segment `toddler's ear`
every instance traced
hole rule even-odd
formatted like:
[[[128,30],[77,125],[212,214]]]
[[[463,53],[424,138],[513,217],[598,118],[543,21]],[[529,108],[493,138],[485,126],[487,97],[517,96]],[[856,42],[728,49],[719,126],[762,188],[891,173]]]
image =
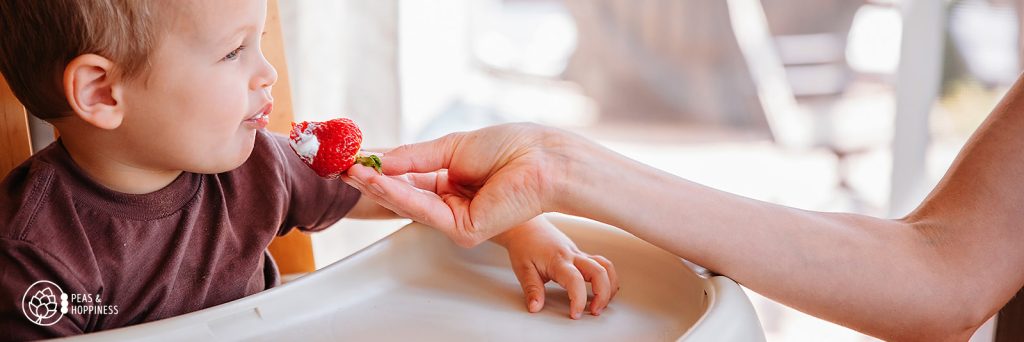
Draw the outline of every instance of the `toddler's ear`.
[[[114,63],[105,57],[93,54],[84,54],[73,59],[65,68],[63,82],[66,98],[71,108],[79,118],[99,128],[106,129],[115,129],[121,124],[123,117],[123,107],[120,100],[120,86],[112,72]]]

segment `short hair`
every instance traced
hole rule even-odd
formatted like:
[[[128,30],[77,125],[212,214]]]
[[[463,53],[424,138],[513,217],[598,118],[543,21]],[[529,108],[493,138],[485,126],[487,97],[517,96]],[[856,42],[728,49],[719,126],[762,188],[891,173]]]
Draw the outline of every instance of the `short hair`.
[[[14,94],[33,115],[45,120],[69,116],[71,108],[66,99],[62,83],[64,70],[69,62],[80,55],[93,53],[109,59],[115,64],[112,75],[129,81],[149,71],[148,58],[155,48],[159,32],[151,11],[153,4],[148,0],[0,0],[0,61],[0,69]]]

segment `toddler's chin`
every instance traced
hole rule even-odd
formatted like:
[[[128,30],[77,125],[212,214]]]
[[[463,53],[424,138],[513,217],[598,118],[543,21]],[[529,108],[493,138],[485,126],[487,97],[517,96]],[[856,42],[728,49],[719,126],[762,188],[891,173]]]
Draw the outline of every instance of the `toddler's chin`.
[[[202,174],[215,174],[232,171],[238,168],[243,165],[246,159],[243,159],[239,161],[228,161],[223,163],[211,164],[207,164],[198,166],[186,171]]]
[[[240,167],[248,160],[252,153],[253,149],[253,143],[241,148],[236,152],[221,156],[207,156],[207,158],[200,160],[191,170],[185,169],[190,172],[205,174],[214,174],[226,172],[234,170]]]

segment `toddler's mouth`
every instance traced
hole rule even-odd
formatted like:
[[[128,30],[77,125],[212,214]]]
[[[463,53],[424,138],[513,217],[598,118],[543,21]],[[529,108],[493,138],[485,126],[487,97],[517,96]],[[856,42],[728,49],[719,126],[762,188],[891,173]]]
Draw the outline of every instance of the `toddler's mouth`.
[[[267,116],[268,118],[273,109],[273,103],[268,103],[257,112],[248,118],[246,119],[248,120],[252,120],[258,118],[262,116]]]
[[[244,120],[244,124],[252,128],[257,129],[265,128],[269,122],[269,116],[272,111],[273,107],[272,103],[267,103],[261,110]]]

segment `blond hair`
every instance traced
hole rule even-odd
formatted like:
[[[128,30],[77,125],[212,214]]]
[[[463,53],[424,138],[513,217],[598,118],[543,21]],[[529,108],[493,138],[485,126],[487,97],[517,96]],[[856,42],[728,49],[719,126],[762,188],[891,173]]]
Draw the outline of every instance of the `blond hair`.
[[[151,11],[151,1],[145,0],[0,0],[0,51],[0,70],[10,86],[12,91],[31,113],[40,118],[48,120],[69,115],[71,110],[65,97],[62,82],[64,70],[70,61],[83,54],[96,54],[109,59],[115,64],[112,76],[130,80],[146,73],[148,69],[147,59],[154,49],[159,33]]]

